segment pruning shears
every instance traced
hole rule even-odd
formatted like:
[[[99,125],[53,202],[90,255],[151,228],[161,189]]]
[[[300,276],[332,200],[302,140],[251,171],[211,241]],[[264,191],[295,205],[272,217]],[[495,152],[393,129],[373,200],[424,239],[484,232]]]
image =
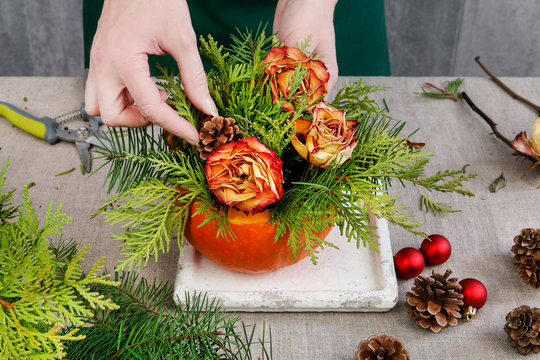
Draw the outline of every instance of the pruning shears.
[[[50,144],[54,144],[59,141],[63,141],[75,143],[76,148],[83,166],[87,172],[91,172],[91,162],[90,147],[93,145],[108,150],[112,148],[110,143],[104,136],[99,133],[99,129],[103,122],[99,116],[91,116],[86,113],[84,103],[82,103],[80,109],[53,118],[45,117],[38,118],[16,107],[11,104],[0,101],[0,116],[4,117],[17,127],[32,135],[44,140]],[[84,126],[77,129],[71,129],[63,124],[75,120],[82,120],[88,122],[88,126]]]

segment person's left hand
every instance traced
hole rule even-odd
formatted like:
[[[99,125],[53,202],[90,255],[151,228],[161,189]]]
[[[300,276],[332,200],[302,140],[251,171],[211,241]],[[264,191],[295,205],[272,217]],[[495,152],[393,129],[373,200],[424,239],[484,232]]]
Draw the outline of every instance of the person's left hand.
[[[328,84],[328,92],[337,83],[338,69],[335,44],[335,38],[333,20],[334,8],[338,0],[279,0],[276,10],[273,26],[273,31],[277,33],[277,38],[288,46],[298,46],[303,42],[311,35],[311,42],[308,48],[314,55],[318,55],[320,60],[325,64],[330,74],[330,78]]]

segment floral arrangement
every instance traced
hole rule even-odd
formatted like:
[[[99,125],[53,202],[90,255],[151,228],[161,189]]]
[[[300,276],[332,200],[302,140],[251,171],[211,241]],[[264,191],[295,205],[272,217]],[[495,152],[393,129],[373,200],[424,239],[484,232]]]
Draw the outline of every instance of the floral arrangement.
[[[404,124],[392,118],[385,109],[370,97],[370,93],[384,89],[359,80],[342,87],[332,101],[327,100],[329,75],[324,63],[305,53],[310,39],[298,47],[287,47],[262,32],[246,32],[232,37],[233,45],[226,49],[216,43],[211,36],[200,39],[200,53],[215,65],[207,74],[210,92],[221,116],[211,118],[201,113],[188,99],[183,89],[181,78],[163,69],[160,85],[170,94],[169,105],[199,129],[201,142],[197,147],[155,128],[119,130],[111,129],[110,140],[114,147],[104,153],[109,165],[109,190],[116,188],[120,192],[99,210],[111,224],[123,223],[124,231],[113,236],[122,243],[124,257],[119,267],[141,266],[161,251],[167,251],[172,237],[176,236],[180,248],[190,223],[197,216],[203,219],[195,228],[212,226],[218,236],[233,244],[239,236],[231,221],[231,215],[250,217],[264,216],[274,228],[272,238],[275,243],[285,242],[293,257],[306,252],[315,264],[318,250],[326,246],[339,246],[323,239],[328,230],[336,225],[349,240],[376,250],[378,244],[369,223],[371,214],[422,236],[418,223],[410,220],[411,215],[400,213],[403,207],[395,203],[398,199],[387,193],[393,179],[436,191],[453,192],[469,196],[474,194],[462,188],[463,183],[474,176],[460,171],[441,171],[425,178],[423,172],[430,154],[401,134]]]

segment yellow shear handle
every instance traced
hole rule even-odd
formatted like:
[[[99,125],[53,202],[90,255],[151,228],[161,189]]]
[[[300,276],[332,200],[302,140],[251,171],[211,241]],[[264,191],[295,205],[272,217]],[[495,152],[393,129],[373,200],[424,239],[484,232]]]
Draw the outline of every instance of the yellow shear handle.
[[[0,116],[4,117],[17,127],[36,137],[43,139],[52,144],[56,143],[58,140],[56,134],[57,124],[55,120],[47,117],[42,118],[38,118],[10,104],[4,102],[0,102]]]

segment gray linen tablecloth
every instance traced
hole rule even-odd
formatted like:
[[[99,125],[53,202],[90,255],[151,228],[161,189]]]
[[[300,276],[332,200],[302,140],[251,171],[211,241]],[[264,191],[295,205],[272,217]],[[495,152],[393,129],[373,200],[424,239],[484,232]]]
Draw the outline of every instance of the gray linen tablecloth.
[[[448,78],[365,78],[370,83],[391,88],[377,95],[378,99],[385,98],[392,115],[407,122],[406,132],[420,129],[414,136],[414,141],[426,142],[426,149],[436,153],[427,169],[432,172],[444,169],[460,169],[469,164],[468,170],[479,175],[466,186],[477,194],[473,199],[451,194],[430,194],[433,199],[446,202],[462,211],[444,217],[423,213],[419,209],[420,196],[427,192],[412,186],[404,188],[396,183],[390,193],[403,197],[401,203],[409,206],[427,233],[439,233],[447,236],[454,248],[449,262],[436,267],[426,267],[422,275],[428,275],[432,269],[442,273],[449,267],[458,278],[472,277],[481,280],[488,290],[488,300],[473,323],[463,323],[443,333],[435,334],[418,327],[410,320],[404,305],[405,294],[412,286],[414,280],[399,280],[399,301],[395,308],[385,313],[264,313],[240,314],[246,323],[271,324],[274,359],[353,359],[358,343],[371,335],[386,332],[403,340],[413,359],[523,359],[508,344],[503,330],[506,314],[519,305],[540,306],[540,291],[524,284],[518,275],[518,267],[512,264],[511,248],[514,236],[527,227],[540,228],[539,206],[540,202],[540,170],[533,171],[521,181],[520,177],[529,165],[513,157],[510,149],[492,135],[487,125],[462,102],[426,98],[416,94],[425,80],[442,86]],[[31,182],[37,183],[30,191],[32,199],[42,214],[50,200],[55,205],[63,204],[63,211],[73,218],[65,228],[63,237],[76,239],[80,245],[90,244],[91,248],[86,256],[87,264],[107,255],[106,267],[111,269],[119,257],[119,250],[109,234],[117,228],[107,225],[102,217],[90,220],[90,215],[110,197],[102,187],[105,171],[91,177],[81,175],[77,153],[73,144],[62,143],[52,146],[25,133],[2,118],[0,122],[0,165],[10,158],[11,164],[7,177],[8,186],[19,188]],[[83,98],[83,80],[76,78],[6,78],[0,78],[0,100],[10,102],[38,116],[54,116],[77,109]],[[499,124],[500,131],[511,139],[523,129],[529,133],[536,114],[504,93],[490,80],[482,78],[466,78],[463,87],[477,104]],[[159,263],[150,263],[142,272],[146,277],[174,282],[179,251],[173,245],[169,254],[160,255]],[[526,78],[505,78],[506,83],[519,93],[533,101],[540,102],[540,79]],[[418,247],[422,240],[396,227],[390,227],[393,252],[407,246]],[[496,193],[491,193],[487,186],[503,172],[506,179],[506,187]],[[74,167],[76,171],[63,176],[53,176]],[[340,78],[341,83],[355,78]],[[538,354],[528,358],[539,358]]]

